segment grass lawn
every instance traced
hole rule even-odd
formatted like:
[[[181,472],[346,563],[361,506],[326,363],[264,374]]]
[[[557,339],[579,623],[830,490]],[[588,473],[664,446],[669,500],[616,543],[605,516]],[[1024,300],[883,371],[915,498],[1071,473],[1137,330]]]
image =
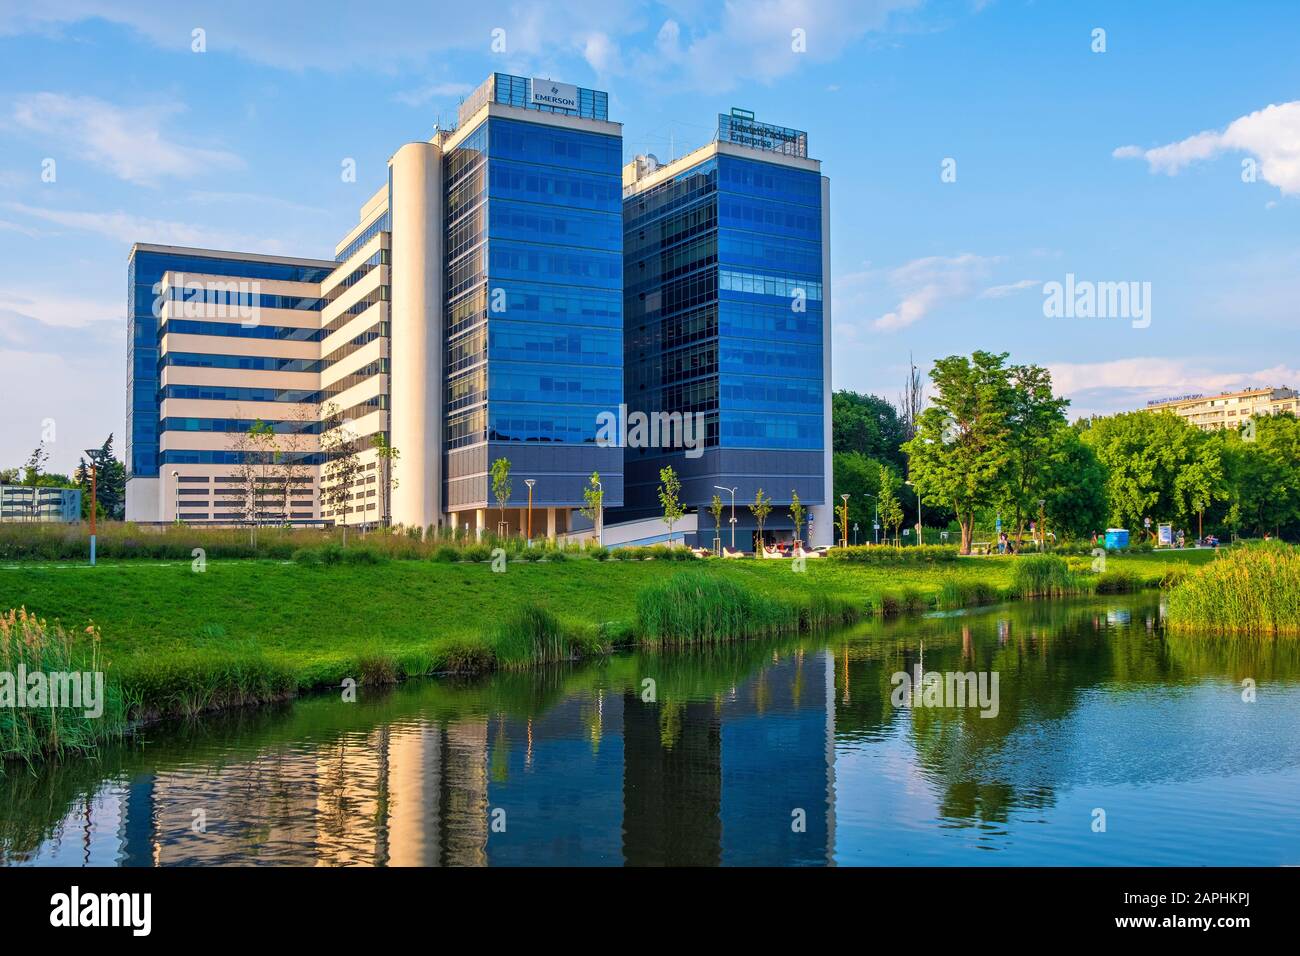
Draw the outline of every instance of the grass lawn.
[[[99,627],[109,680],[123,686],[130,711],[139,716],[185,713],[288,696],[310,687],[338,686],[344,678],[380,682],[451,669],[470,670],[493,666],[501,640],[499,627],[516,609],[545,608],[565,628],[588,635],[584,648],[630,639],[637,622],[637,593],[688,568],[732,580],[775,600],[804,605],[816,594],[843,599],[867,612],[881,608],[883,596],[903,599],[901,607],[933,604],[946,585],[981,582],[1001,593],[1011,584],[1015,558],[980,557],[930,565],[877,565],[824,559],[807,561],[805,573],[793,573],[791,561],[598,561],[588,558],[536,563],[512,562],[504,573],[494,573],[489,564],[409,560],[317,566],[270,560],[208,560],[205,572],[194,572],[188,562],[120,561],[99,564],[32,563],[0,565],[0,610],[19,606],[75,632],[92,622]],[[1150,581],[1174,564],[1203,563],[1211,551],[1111,556],[1107,570],[1126,569]]]

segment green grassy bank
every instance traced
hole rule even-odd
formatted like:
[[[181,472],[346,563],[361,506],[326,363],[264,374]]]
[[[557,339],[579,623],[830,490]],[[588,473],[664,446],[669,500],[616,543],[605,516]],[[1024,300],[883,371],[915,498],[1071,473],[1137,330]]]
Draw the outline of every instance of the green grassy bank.
[[[180,714],[293,696],[304,689],[338,685],[348,677],[363,683],[387,683],[410,676],[449,671],[469,672],[600,654],[620,645],[642,642],[676,645],[814,630],[868,615],[964,606],[1021,596],[1024,559],[990,557],[921,565],[878,565],[850,561],[808,560],[804,573],[794,573],[791,561],[605,561],[583,556],[567,560],[513,561],[497,574],[489,562],[396,560],[337,563],[210,558],[200,573],[188,562],[110,561],[95,567],[63,563],[0,565],[0,608],[20,607],[75,632],[93,622],[101,636],[98,650],[133,719]],[[1126,572],[1136,584],[1154,585],[1172,571],[1212,557],[1209,552],[1112,557],[1106,573]],[[1080,591],[1092,590],[1107,576],[1079,573]]]

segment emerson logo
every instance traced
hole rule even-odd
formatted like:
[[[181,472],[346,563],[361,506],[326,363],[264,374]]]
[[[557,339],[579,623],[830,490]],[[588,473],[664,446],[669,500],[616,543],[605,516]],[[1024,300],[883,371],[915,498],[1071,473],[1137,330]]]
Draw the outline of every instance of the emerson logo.
[[[576,110],[578,106],[577,86],[538,78],[533,78],[531,82],[532,104],[564,109]]]
[[[75,884],[68,893],[56,893],[51,898],[50,924],[54,927],[130,927],[136,937],[148,936],[151,931],[151,893],[82,893]]]

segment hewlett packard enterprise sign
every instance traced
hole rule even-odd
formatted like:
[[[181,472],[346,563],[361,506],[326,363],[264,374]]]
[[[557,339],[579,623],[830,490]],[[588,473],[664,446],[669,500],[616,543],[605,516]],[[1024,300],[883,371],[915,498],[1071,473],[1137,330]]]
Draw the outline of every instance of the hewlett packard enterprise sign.
[[[561,109],[578,110],[578,88],[574,85],[536,78],[532,78],[531,83],[531,104],[535,106],[545,106]]]

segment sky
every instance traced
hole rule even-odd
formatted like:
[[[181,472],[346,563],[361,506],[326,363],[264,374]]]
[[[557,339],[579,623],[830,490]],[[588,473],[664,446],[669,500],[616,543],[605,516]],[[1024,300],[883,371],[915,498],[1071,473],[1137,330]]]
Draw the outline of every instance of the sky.
[[[807,130],[809,149],[831,181],[833,386],[898,398],[912,357],[924,371],[936,357],[985,349],[1049,367],[1074,416],[1139,408],[1152,398],[1261,385],[1300,387],[1300,6],[1292,2],[1058,2],[1018,0],[773,0],[468,4],[100,0],[0,1],[0,467],[19,465],[44,437],[56,472],[113,432],[124,453],[126,255],[135,241],[329,258],[402,143],[425,139],[491,71],[548,77],[610,92],[610,119],[623,123],[625,159],[647,151],[666,161],[712,139],[718,113],[740,106],[763,120]],[[340,174],[351,159],[356,182]]]

